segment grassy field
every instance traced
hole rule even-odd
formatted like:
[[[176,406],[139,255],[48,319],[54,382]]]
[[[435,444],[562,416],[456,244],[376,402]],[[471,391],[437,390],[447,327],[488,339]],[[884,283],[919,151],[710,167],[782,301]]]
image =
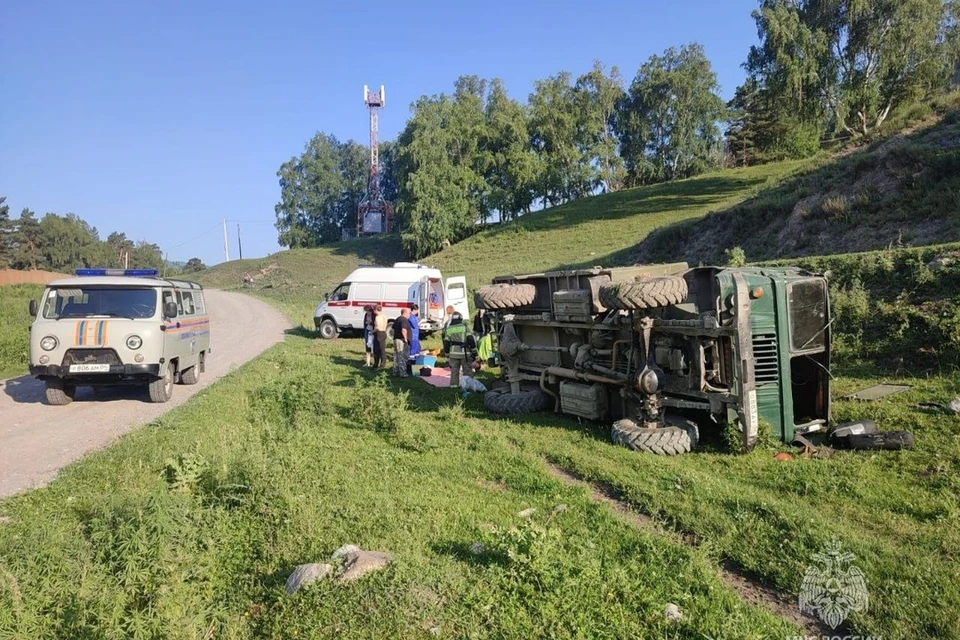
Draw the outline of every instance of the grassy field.
[[[0,380],[27,373],[29,353],[29,326],[31,321],[28,311],[29,299],[39,299],[43,289],[42,285],[24,284],[26,285],[8,285],[0,287]]]
[[[727,208],[776,184],[811,163],[793,161],[713,173],[673,183],[648,186],[582,200],[528,215],[511,223],[497,225],[419,261],[437,267],[447,276],[467,275],[469,288],[476,289],[498,274],[537,271],[576,265],[581,266],[625,264],[629,260],[628,251],[651,232],[660,227]],[[295,320],[312,327],[312,312],[318,301],[360,263],[390,264],[403,258],[396,238],[361,239],[320,248],[284,251],[265,259],[227,262],[197,276],[207,286],[240,290],[244,274],[270,269],[248,290],[280,304]]]
[[[915,411],[912,405],[958,392],[960,375],[906,380],[914,390],[871,405],[839,402],[837,418],[873,417],[886,429],[909,428],[919,439],[916,451],[897,453],[839,452],[829,459],[773,460],[779,446],[767,445],[745,456],[728,453],[715,433],[697,453],[672,459],[638,455],[608,442],[606,428],[548,414],[502,421],[485,413],[476,394],[460,402],[451,391],[430,388],[415,378],[397,383],[361,369],[360,340],[320,341],[295,336],[204,392],[189,404],[65,470],[53,485],[0,503],[0,637],[219,637],[428,637],[767,638],[797,634],[790,624],[745,601],[716,577],[720,562],[734,562],[748,575],[795,595],[810,557],[834,537],[843,542],[867,577],[871,607],[851,617],[851,630],[890,638],[958,637],[960,628],[960,418]],[[392,553],[395,561],[388,570],[350,586],[322,583],[292,597],[283,594],[283,583],[296,564],[321,561],[345,542]],[[669,528],[694,534],[700,545],[688,548],[678,537],[635,529],[579,489],[554,479],[545,465],[546,460],[617,489],[632,506]],[[875,381],[874,376],[850,372],[836,381],[838,396]],[[662,612],[668,602],[685,612],[680,623],[667,623]],[[529,522],[516,514],[530,506],[538,510]],[[480,555],[469,551],[475,541],[487,545]]]

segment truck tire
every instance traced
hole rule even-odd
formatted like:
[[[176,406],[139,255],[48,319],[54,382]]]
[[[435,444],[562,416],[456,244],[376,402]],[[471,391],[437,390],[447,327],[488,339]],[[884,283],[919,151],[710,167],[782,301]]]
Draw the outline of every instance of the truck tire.
[[[486,310],[497,310],[517,308],[532,305],[536,298],[536,286],[529,284],[495,284],[482,287],[475,295],[475,304],[478,308]]]
[[[336,323],[331,318],[326,318],[321,321],[318,328],[321,338],[330,340],[338,337],[339,333]]]
[[[504,389],[495,389],[488,391],[484,394],[484,407],[492,413],[503,415],[514,415],[538,412],[551,408],[551,398],[540,389],[523,390],[518,394],[509,394],[509,388]]]
[[[614,443],[626,446],[636,451],[642,451],[660,455],[677,455],[690,452],[697,445],[699,434],[697,425],[693,421],[682,419],[673,419],[669,421],[669,426],[654,428],[645,428],[628,419],[622,419],[614,423],[611,433],[611,438]]]
[[[165,403],[171,399],[173,391],[175,375],[174,364],[171,362],[167,364],[162,377],[148,384],[148,390],[150,401],[154,403]]]
[[[181,372],[180,376],[180,380],[183,385],[196,385],[199,381],[200,371],[204,357],[204,353],[200,352],[197,364]]]
[[[662,307],[681,303],[686,298],[688,291],[686,280],[678,275],[645,279],[637,282],[626,282],[603,286],[599,289],[599,296],[601,304],[608,308],[622,310],[637,310]]]
[[[48,405],[61,406],[69,404],[73,401],[76,391],[76,386],[71,384],[66,383],[60,378],[48,378],[45,382],[45,395]]]

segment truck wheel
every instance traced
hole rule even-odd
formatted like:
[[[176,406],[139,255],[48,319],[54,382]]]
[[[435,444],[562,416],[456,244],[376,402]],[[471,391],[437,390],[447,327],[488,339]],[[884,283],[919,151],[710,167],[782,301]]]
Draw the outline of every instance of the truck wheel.
[[[194,385],[198,383],[204,355],[201,351],[197,364],[180,373],[180,380],[183,385]]]
[[[496,310],[516,308],[533,305],[536,297],[536,286],[529,284],[495,284],[482,287],[475,295],[475,304],[478,308],[486,310]]]
[[[154,403],[165,403],[171,399],[173,392],[175,373],[174,368],[174,364],[171,362],[167,364],[162,377],[148,384],[148,389],[150,401]]]
[[[640,427],[630,419],[622,419],[614,423],[611,434],[611,438],[614,443],[626,446],[636,451],[643,451],[659,455],[676,455],[690,452],[697,445],[699,433],[697,425],[692,421],[684,419],[673,419],[669,421],[670,426],[654,428],[648,428]]]
[[[542,411],[551,407],[551,398],[540,389],[525,390],[518,394],[509,394],[509,388],[504,389],[495,389],[488,391],[484,394],[484,407],[492,413],[504,415],[513,415],[531,413]]]
[[[48,404],[56,406],[62,406],[71,403],[75,397],[76,389],[75,385],[65,383],[62,378],[48,378],[45,382],[45,396]]]
[[[637,310],[662,307],[681,303],[686,298],[688,291],[686,280],[678,276],[667,276],[651,278],[635,282],[625,282],[601,287],[599,293],[600,302],[607,308],[623,310]]]
[[[338,337],[339,333],[335,322],[331,318],[323,319],[319,326],[319,331],[321,338],[329,340]]]

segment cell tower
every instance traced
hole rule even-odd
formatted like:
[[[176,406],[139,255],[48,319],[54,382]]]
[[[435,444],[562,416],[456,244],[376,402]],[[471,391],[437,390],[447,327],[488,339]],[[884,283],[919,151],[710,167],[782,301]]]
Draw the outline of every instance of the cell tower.
[[[368,107],[370,115],[370,166],[367,190],[358,207],[358,237],[390,232],[393,219],[393,204],[384,199],[380,191],[379,174],[378,131],[378,118],[379,110],[385,106],[385,90],[382,84],[378,93],[372,93],[364,84],[364,104]]]

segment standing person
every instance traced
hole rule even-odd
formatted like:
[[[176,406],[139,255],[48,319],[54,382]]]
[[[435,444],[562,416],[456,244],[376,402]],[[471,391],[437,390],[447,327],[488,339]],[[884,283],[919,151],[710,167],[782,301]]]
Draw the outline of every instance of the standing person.
[[[450,387],[459,387],[460,370],[465,368],[467,362],[472,361],[476,350],[476,342],[474,336],[468,330],[460,313],[456,312],[451,314],[450,324],[442,331],[444,350],[447,354],[451,369]]]
[[[409,318],[410,310],[405,307],[401,310],[401,316],[394,321],[393,329],[394,337],[394,361],[393,374],[400,377],[407,377],[408,373],[407,369],[408,365],[410,349],[411,327]]]
[[[409,348],[408,373],[412,374],[413,364],[414,360],[421,352],[419,320],[419,305],[413,304],[410,310],[409,322],[411,327],[411,331]]]
[[[373,344],[374,368],[382,368],[386,366],[386,343],[387,319],[384,314],[381,306],[377,305],[374,310],[374,340]]]
[[[374,346],[374,333],[375,335],[374,321],[375,315],[373,307],[369,305],[364,306],[363,329],[363,336],[365,348],[365,367],[370,367],[372,364],[372,358]]]
[[[452,318],[455,312],[453,305],[448,305],[445,310],[445,316],[442,328],[445,329],[451,324]]]

